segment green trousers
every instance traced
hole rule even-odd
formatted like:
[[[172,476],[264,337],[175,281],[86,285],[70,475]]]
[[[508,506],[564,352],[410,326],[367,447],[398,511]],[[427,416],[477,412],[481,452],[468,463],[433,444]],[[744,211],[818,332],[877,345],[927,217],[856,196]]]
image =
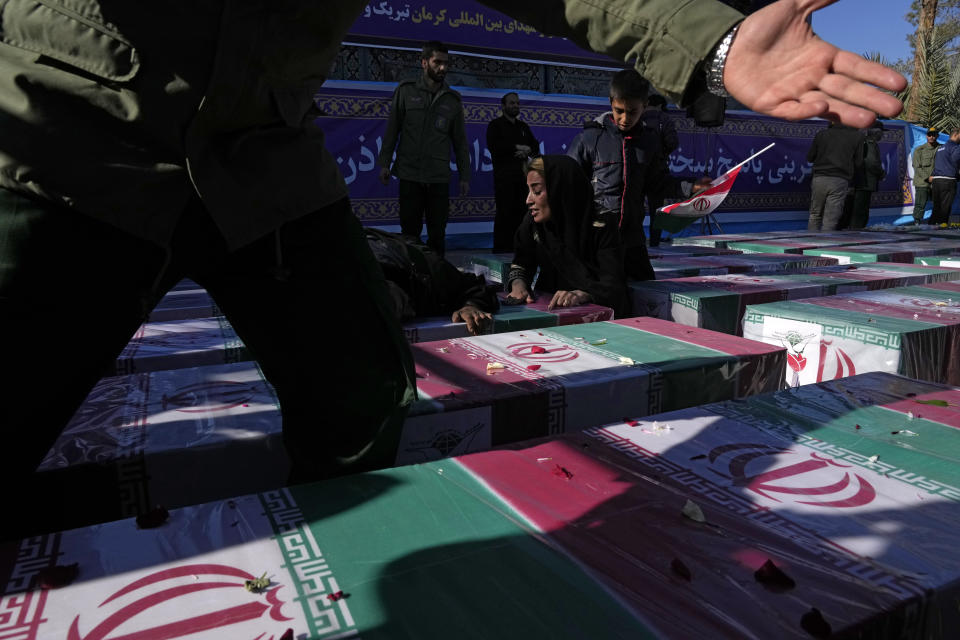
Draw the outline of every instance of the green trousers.
[[[915,189],[915,204],[913,214],[913,216],[915,223],[920,224],[924,217],[926,204],[930,199],[930,188],[917,186]]]

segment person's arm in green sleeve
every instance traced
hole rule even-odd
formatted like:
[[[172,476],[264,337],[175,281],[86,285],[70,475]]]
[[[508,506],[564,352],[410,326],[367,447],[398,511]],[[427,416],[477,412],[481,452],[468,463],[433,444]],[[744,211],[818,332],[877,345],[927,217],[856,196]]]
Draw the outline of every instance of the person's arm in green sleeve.
[[[723,89],[752,111],[791,120],[828,116],[860,129],[873,123],[877,113],[892,118],[902,110],[902,103],[882,90],[899,91],[906,86],[906,78],[893,70],[836,47],[817,37],[807,21],[813,12],[837,0],[779,0],[746,17],[717,0],[546,0],[522,5],[508,0],[481,0],[486,4],[547,34],[565,37],[584,47],[631,64],[659,90],[677,104],[688,105],[705,91],[705,62],[735,25],[743,21],[730,47],[722,72]]]

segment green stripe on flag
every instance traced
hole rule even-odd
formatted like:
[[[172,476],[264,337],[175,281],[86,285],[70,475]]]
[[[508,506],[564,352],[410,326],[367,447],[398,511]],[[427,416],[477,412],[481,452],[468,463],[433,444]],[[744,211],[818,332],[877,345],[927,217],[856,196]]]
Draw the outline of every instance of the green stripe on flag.
[[[621,357],[629,358],[652,375],[651,393],[660,396],[657,400],[651,399],[651,405],[662,410],[672,410],[736,397],[737,375],[730,375],[737,370],[738,357],[713,349],[670,337],[611,323],[591,323],[565,326],[543,331],[546,335],[565,342],[580,350],[590,351],[617,360]]]
[[[838,416],[808,415],[809,404],[801,403],[793,407],[777,401],[777,395],[748,399],[738,406],[726,403],[716,408],[721,414],[818,450],[845,464],[872,470],[911,485],[918,491],[960,502],[960,429],[921,418],[924,405],[918,404],[912,419],[906,414],[879,406],[852,408]]]
[[[290,488],[328,567],[336,576],[360,635],[367,640],[404,638],[653,638],[654,634],[571,559],[544,543],[517,513],[458,463],[450,460],[365,474]]]
[[[785,301],[746,306],[744,322],[762,324],[764,316],[786,318],[820,324],[824,329],[824,336],[838,335],[865,341],[890,348],[899,348],[901,335],[942,326],[941,325],[915,320],[904,319],[848,310],[825,307],[813,303],[816,299],[797,301]]]
[[[501,306],[500,310],[495,314],[492,333],[501,333],[557,326],[560,318],[555,314],[531,309],[521,306],[514,307],[510,306]]]

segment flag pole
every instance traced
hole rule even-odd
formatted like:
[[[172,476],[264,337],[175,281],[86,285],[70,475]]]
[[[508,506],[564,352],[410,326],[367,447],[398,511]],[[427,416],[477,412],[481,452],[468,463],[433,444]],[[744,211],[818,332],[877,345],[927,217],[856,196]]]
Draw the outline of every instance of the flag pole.
[[[752,159],[756,157],[773,147],[776,144],[772,142],[767,146],[750,156],[746,159],[731,168],[720,177],[723,177],[752,160]]]

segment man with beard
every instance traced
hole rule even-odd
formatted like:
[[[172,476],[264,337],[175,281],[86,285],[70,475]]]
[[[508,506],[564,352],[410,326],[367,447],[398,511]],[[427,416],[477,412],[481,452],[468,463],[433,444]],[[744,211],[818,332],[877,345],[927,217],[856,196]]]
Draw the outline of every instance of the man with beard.
[[[501,97],[503,115],[491,121],[487,129],[486,139],[493,166],[496,211],[494,225],[493,252],[514,252],[514,235],[526,211],[527,186],[524,177],[523,167],[527,159],[539,155],[539,144],[527,124],[519,119],[520,107],[518,94],[510,92]]]
[[[391,173],[399,179],[399,213],[402,234],[419,239],[424,219],[427,227],[427,243],[441,258],[445,252],[445,231],[449,210],[449,187],[450,173],[447,149],[453,144],[460,180],[459,191],[461,198],[469,193],[469,154],[461,95],[446,84],[445,79],[450,59],[446,46],[436,41],[429,41],[423,45],[421,60],[423,72],[417,80],[401,82],[394,93],[379,161],[381,183],[388,184]],[[395,162],[393,156],[395,147],[397,151]]]

